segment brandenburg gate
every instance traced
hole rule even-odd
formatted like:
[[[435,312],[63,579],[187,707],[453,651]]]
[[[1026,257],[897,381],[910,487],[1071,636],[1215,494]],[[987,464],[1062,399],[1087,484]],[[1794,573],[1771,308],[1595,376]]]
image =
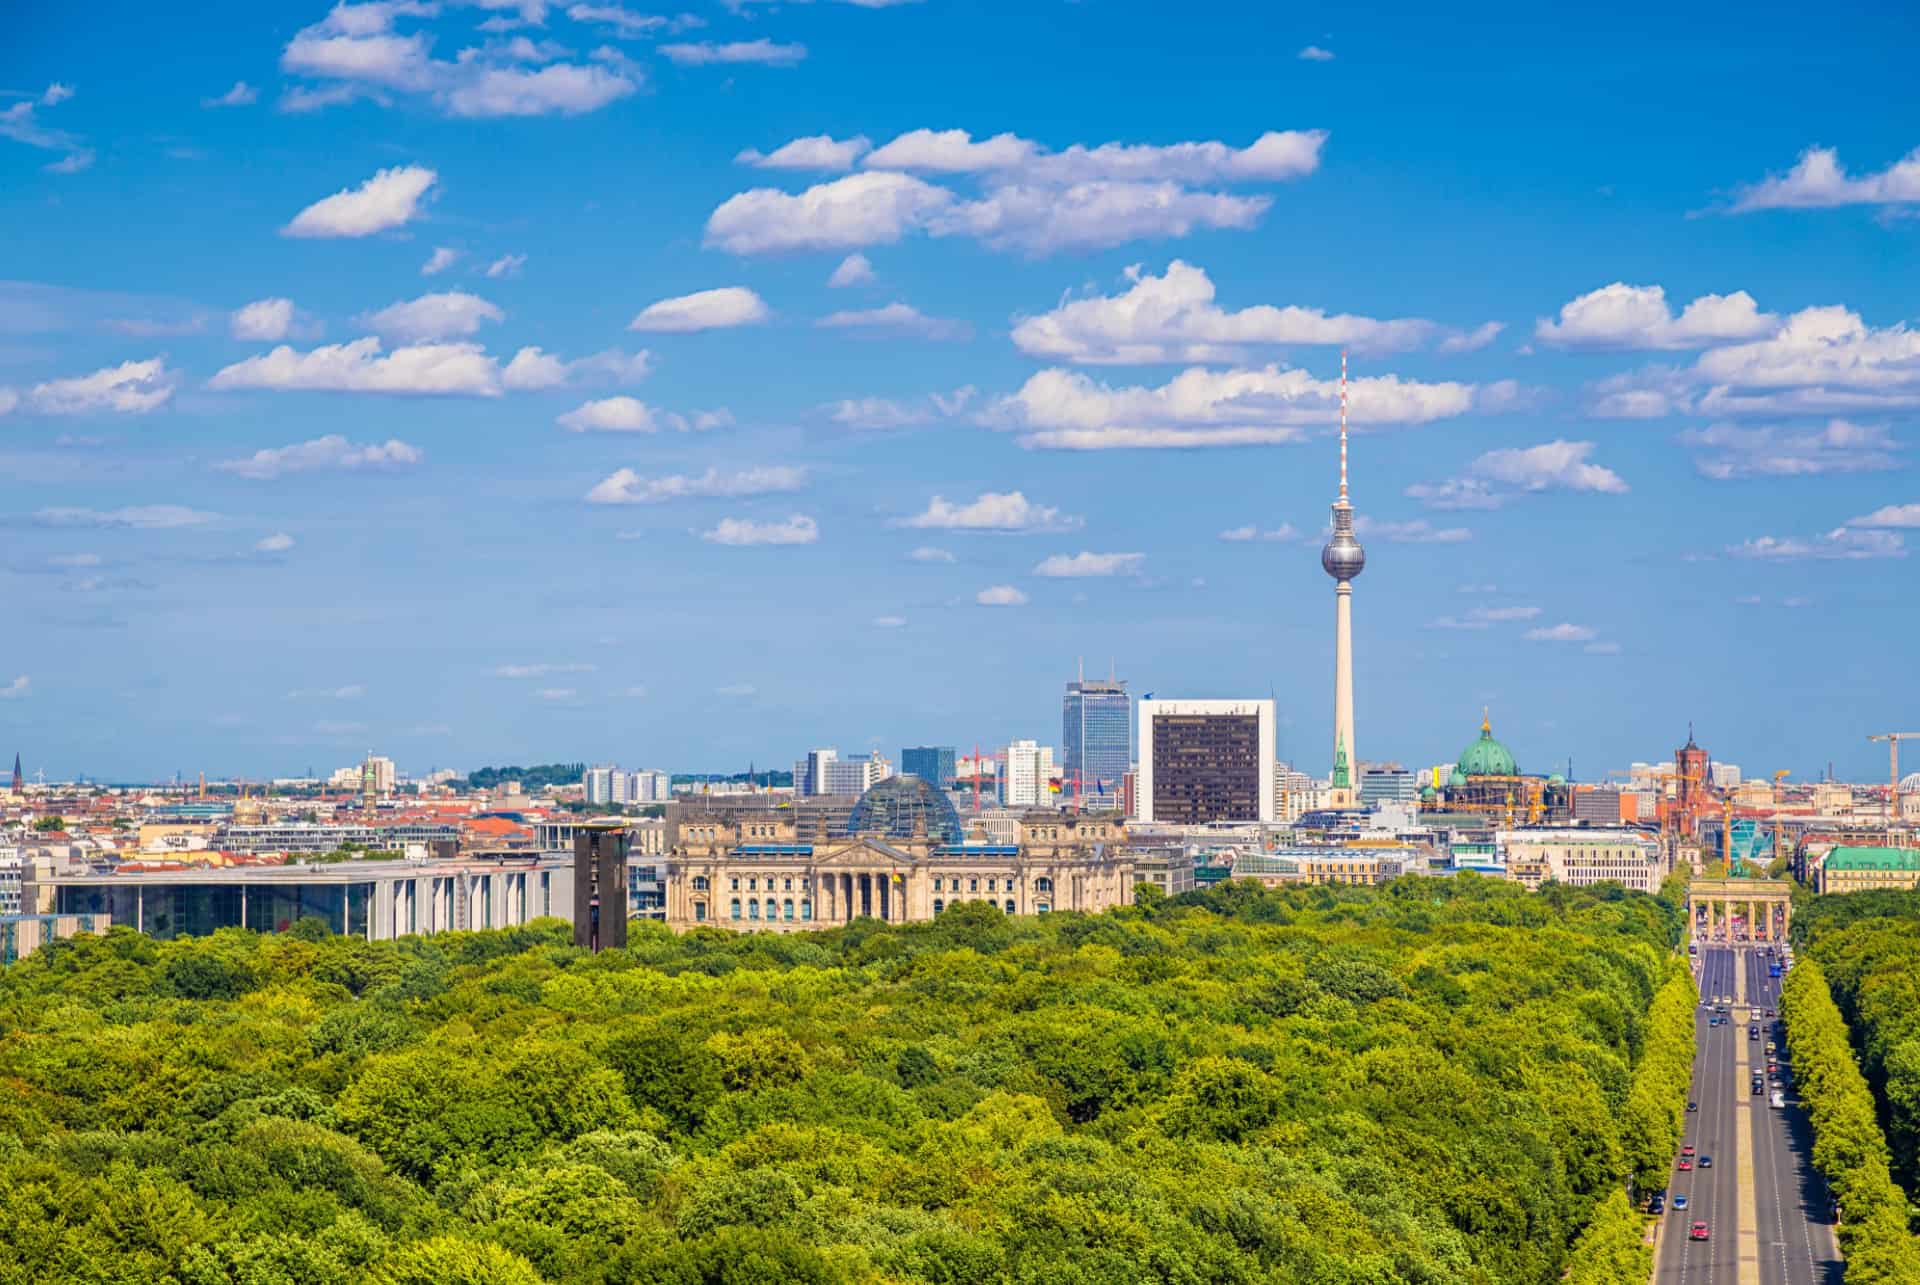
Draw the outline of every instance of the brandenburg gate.
[[[1689,887],[1687,903],[1688,920],[1692,938],[1705,941],[1785,942],[1791,918],[1791,884],[1781,880],[1732,878],[1716,879],[1695,878]]]

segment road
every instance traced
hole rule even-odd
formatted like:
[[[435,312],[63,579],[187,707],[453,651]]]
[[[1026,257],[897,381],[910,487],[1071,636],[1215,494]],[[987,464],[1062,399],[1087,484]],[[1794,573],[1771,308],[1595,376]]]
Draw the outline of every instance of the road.
[[[1767,977],[1767,961],[1755,951],[1704,946],[1698,973],[1702,1004],[1696,1011],[1697,1049],[1691,1095],[1699,1110],[1689,1114],[1684,1140],[1712,1160],[1712,1167],[1673,1173],[1668,1194],[1688,1197],[1688,1209],[1667,1212],[1654,1279],[1657,1285],[1839,1285],[1842,1270],[1826,1208],[1824,1186],[1810,1164],[1811,1131],[1788,1083],[1786,1109],[1771,1109],[1767,1095],[1750,1093],[1749,1071],[1766,1066],[1765,1042],[1774,1036],[1765,1010],[1778,1008],[1778,983]],[[1729,1008],[1726,1025],[1710,1026],[1716,996]],[[1695,1220],[1709,1224],[1709,1240],[1691,1241],[1687,1230]],[[1777,1060],[1783,1072],[1791,1072],[1782,1049]],[[1748,1027],[1757,1022],[1760,1038],[1749,1040]]]

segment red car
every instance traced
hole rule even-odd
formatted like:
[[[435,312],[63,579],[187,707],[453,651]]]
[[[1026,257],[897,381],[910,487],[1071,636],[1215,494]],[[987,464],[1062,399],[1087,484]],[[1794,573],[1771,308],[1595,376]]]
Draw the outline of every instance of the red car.
[[[1690,1225],[1689,1236],[1691,1240],[1700,1241],[1708,1240],[1710,1235],[1708,1224],[1704,1222],[1695,1222]]]
[[[1696,1147],[1692,1144],[1687,1144],[1683,1146],[1681,1154],[1685,1156],[1693,1156],[1696,1152]]]
[[[1693,1168],[1693,1160],[1689,1157],[1684,1156],[1679,1159],[1677,1167],[1679,1171],[1691,1171]]]

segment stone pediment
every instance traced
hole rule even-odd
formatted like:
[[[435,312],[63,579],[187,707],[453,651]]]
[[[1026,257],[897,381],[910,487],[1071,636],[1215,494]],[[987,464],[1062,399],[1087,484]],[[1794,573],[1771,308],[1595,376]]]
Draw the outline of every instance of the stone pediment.
[[[813,864],[815,868],[829,870],[839,868],[868,871],[878,866],[912,867],[924,858],[875,836],[859,836],[827,847],[815,846]]]

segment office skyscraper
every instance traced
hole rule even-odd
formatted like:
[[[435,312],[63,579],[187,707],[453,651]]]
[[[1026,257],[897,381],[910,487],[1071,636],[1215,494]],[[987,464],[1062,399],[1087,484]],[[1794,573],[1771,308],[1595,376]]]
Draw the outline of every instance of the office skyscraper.
[[[948,746],[921,746],[903,748],[901,756],[901,772],[925,780],[940,790],[953,790],[956,782],[956,748]]]
[[[1274,817],[1275,702],[1271,700],[1145,700],[1137,706],[1140,724],[1135,816],[1138,821],[1191,825],[1221,822],[1272,821]]]
[[[1131,707],[1124,680],[1087,680],[1082,677],[1067,684],[1063,705],[1064,792],[1066,799],[1085,809],[1118,809],[1123,780],[1131,765]]]

